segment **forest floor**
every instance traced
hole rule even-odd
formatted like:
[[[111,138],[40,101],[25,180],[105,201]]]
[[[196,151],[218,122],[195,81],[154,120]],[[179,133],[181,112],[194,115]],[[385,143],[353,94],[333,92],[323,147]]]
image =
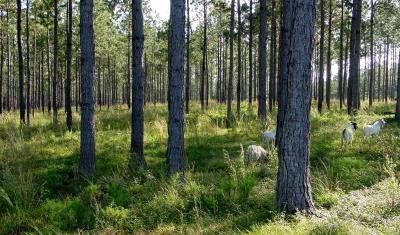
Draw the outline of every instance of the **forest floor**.
[[[145,112],[145,153],[148,169],[131,173],[128,168],[130,141],[130,111],[125,107],[104,108],[96,112],[96,176],[92,179],[81,179],[76,173],[79,160],[79,115],[74,115],[74,132],[70,133],[66,131],[64,115],[60,112],[58,125],[53,125],[51,115],[36,113],[29,126],[19,127],[18,114],[5,114],[0,119],[0,234],[26,233],[51,234],[67,233],[140,234],[236,234],[249,232],[255,234],[391,234],[400,232],[400,125],[394,122],[393,115],[384,115],[394,110],[394,103],[386,104],[377,104],[370,110],[361,110],[356,117],[350,117],[335,104],[332,111],[320,115],[313,109],[312,120],[311,168],[313,196],[317,210],[315,215],[307,217],[300,214],[286,217],[275,209],[275,184],[277,172],[277,155],[274,147],[268,147],[269,163],[244,168],[241,144],[245,150],[249,144],[260,144],[260,134],[263,129],[256,119],[257,109],[243,105],[241,116],[232,129],[225,128],[225,106],[212,104],[204,114],[196,104],[191,107],[191,113],[185,117],[186,184],[170,181],[165,177],[165,161],[167,141],[167,109],[165,105],[147,105]],[[340,133],[352,121],[356,121],[360,127],[383,117],[388,121],[380,138],[362,139],[362,130],[358,130],[353,145],[345,149],[341,148]],[[268,130],[275,126],[275,111],[268,116]]]

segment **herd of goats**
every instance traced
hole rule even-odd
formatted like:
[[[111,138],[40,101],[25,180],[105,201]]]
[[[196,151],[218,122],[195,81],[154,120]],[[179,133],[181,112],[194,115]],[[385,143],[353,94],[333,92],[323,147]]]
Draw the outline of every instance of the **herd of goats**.
[[[256,145],[250,145],[247,149],[247,153],[244,161],[246,165],[257,162],[267,162],[267,152],[262,146]],[[379,136],[383,127],[384,127],[386,123],[384,119],[381,119],[370,125],[366,124],[363,128],[364,139],[366,139],[373,135]],[[341,135],[341,139],[342,147],[349,144],[351,145],[354,138],[355,131],[357,130],[357,123],[351,122],[349,126],[342,131]],[[276,137],[276,129],[271,130],[263,132],[261,136],[263,146],[264,145],[271,145],[275,143]]]

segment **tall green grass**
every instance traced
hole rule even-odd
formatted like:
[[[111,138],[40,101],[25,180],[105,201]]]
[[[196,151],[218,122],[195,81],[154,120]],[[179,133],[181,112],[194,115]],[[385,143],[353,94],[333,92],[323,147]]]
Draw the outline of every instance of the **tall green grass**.
[[[256,234],[316,234],[383,233],[393,231],[398,225],[395,219],[400,217],[398,173],[400,168],[400,127],[387,112],[394,108],[393,104],[380,104],[369,110],[361,110],[356,116],[350,117],[334,103],[331,111],[318,114],[313,108],[311,158],[313,196],[321,216],[314,218],[300,215],[290,218],[278,213],[275,203],[275,184],[277,172],[277,151],[272,147],[268,147],[269,161],[264,165],[244,166],[242,148],[252,144],[260,144],[260,131],[275,128],[276,110],[269,114],[266,125],[257,122],[257,107],[243,104],[241,117],[236,117],[232,128],[226,128],[225,106],[212,103],[204,113],[197,104],[191,106],[191,113],[185,116],[186,183],[182,184],[175,180],[169,181],[165,175],[165,160],[167,140],[167,110],[165,105],[148,105],[145,109],[145,154],[149,168],[134,173],[128,170],[130,139],[130,112],[122,106],[96,112],[96,176],[90,180],[81,179],[77,174],[80,138],[78,114],[74,114],[73,133],[67,132],[63,112],[59,113],[59,123],[54,125],[49,114],[37,113],[30,126],[20,126],[17,113],[4,114],[0,120],[0,234],[25,233],[77,233],[81,231],[110,234],[116,233],[187,234],[241,233],[249,231]],[[352,146],[345,148],[340,147],[340,132],[353,120],[361,125],[386,117],[389,124],[385,127],[381,137],[363,140],[361,131],[357,131],[356,138]],[[391,224],[386,228],[373,220]],[[370,214],[375,215],[372,221],[366,217]],[[350,204],[365,201],[361,206]]]

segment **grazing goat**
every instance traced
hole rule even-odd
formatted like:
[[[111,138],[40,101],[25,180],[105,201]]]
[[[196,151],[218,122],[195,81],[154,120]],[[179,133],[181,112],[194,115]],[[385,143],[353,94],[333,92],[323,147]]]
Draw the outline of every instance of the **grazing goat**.
[[[353,122],[351,122],[351,125],[343,130],[342,133],[341,140],[342,146],[343,148],[344,144],[348,144],[348,143],[352,144],[354,134],[357,128],[357,124]]]
[[[266,150],[262,147],[257,145],[250,145],[247,149],[247,153],[246,157],[244,161],[245,165],[248,165],[252,163],[259,162],[267,162],[267,154]]]
[[[384,119],[380,119],[373,124],[372,125],[368,125],[366,124],[363,129],[364,137],[364,139],[367,139],[369,136],[374,135],[379,136],[382,128],[383,128],[386,123]]]
[[[262,143],[263,145],[267,145],[273,143],[271,144],[275,143],[276,135],[276,129],[274,129],[270,131],[266,131],[262,133]]]

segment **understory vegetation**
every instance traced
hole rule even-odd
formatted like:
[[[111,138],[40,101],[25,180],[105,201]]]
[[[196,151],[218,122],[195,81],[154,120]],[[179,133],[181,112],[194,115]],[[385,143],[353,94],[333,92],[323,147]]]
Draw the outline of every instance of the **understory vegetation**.
[[[360,111],[350,119],[345,110],[339,110],[336,104],[330,111],[320,115],[316,110],[312,111],[311,165],[313,196],[317,210],[313,216],[296,215],[288,216],[277,212],[275,202],[275,189],[278,159],[274,147],[266,146],[269,156],[268,164],[245,167],[243,163],[244,152],[249,144],[260,144],[261,131],[275,127],[275,112],[269,114],[266,129],[257,122],[257,109],[243,105],[244,114],[236,119],[234,127],[226,129],[225,106],[213,104],[203,113],[198,105],[191,106],[191,113],[185,117],[185,130],[186,180],[183,185],[177,180],[170,182],[165,173],[165,166],[167,139],[167,107],[163,105],[148,105],[145,109],[145,154],[148,165],[146,170],[137,170],[132,174],[128,168],[130,155],[130,111],[122,106],[96,112],[96,176],[90,179],[81,179],[77,173],[79,158],[79,115],[75,114],[73,132],[68,132],[63,122],[53,126],[51,115],[36,113],[30,126],[20,127],[16,113],[6,114],[0,121],[0,234],[25,233],[57,234],[62,233],[96,233],[113,234],[117,233],[186,234],[242,233],[261,234],[391,234],[400,232],[400,189],[399,182],[400,160],[400,125],[394,121],[394,115],[386,114],[393,112],[394,104],[377,104],[373,109]],[[363,140],[361,126],[383,117],[388,123],[381,136]],[[341,148],[340,133],[352,121],[358,122],[360,128],[352,145],[345,148]],[[60,120],[64,120],[64,112],[60,112]]]

